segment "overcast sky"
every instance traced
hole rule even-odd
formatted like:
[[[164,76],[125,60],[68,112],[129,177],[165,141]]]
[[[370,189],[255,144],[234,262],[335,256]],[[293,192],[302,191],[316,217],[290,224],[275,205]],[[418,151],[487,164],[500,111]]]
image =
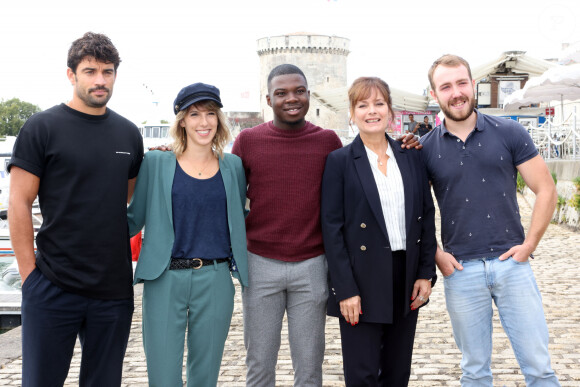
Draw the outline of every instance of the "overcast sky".
[[[256,39],[301,31],[318,34],[342,36],[350,39],[350,54],[348,58],[348,83],[363,75],[379,75],[393,87],[420,94],[427,85],[426,73],[433,60],[445,53],[455,53],[465,57],[475,67],[499,57],[504,50],[521,50],[540,58],[559,57],[562,43],[580,42],[580,2],[576,0],[488,0],[484,1],[366,0],[212,0],[178,1],[120,0],[112,2],[95,2],[34,0],[23,2],[4,0],[0,8],[0,99],[19,98],[45,109],[70,99],[73,91],[66,77],[66,55],[71,42],[88,30],[107,34],[119,50],[122,60],[110,107],[137,123],[152,117],[153,98],[159,103],[158,117],[173,120],[171,105],[181,86],[200,81],[216,85],[222,92],[225,110],[259,111],[259,59],[256,53]],[[249,92],[249,98],[240,98],[243,92]]]

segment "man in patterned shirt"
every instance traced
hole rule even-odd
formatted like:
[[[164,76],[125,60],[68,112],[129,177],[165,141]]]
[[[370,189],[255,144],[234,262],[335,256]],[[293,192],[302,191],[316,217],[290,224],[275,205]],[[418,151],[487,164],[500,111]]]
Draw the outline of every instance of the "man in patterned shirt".
[[[560,386],[551,366],[548,348],[548,332],[541,299],[529,261],[548,225],[554,211],[557,198],[555,186],[547,167],[525,129],[518,122],[482,114],[475,109],[474,83],[469,65],[464,59],[453,55],[445,55],[434,62],[428,74],[432,90],[431,94],[438,102],[445,116],[443,123],[420,139],[425,148],[422,152],[440,209],[442,249],[438,248],[435,261],[443,275],[447,306],[456,342],[463,355],[461,366],[463,372],[461,386],[492,386],[491,365],[493,300],[497,306],[504,329],[510,340],[527,385]],[[536,196],[530,227],[526,236],[521,223],[516,195],[516,178],[518,171]]]

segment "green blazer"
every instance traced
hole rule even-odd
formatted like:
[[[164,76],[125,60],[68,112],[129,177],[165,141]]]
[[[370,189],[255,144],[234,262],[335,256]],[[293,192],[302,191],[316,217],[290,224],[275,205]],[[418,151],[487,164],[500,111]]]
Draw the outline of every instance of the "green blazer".
[[[153,280],[159,277],[169,266],[175,236],[174,235],[171,192],[176,165],[176,158],[173,152],[149,151],[145,155],[139,172],[133,197],[128,209],[128,220],[130,235],[135,236],[145,227],[143,243],[135,273],[134,284],[148,280]],[[219,158],[219,168],[221,172],[226,192],[228,221],[230,235],[231,247],[238,271],[232,273],[244,287],[248,285],[247,248],[246,242],[245,221],[246,181],[241,159],[233,154],[224,154],[224,158]]]

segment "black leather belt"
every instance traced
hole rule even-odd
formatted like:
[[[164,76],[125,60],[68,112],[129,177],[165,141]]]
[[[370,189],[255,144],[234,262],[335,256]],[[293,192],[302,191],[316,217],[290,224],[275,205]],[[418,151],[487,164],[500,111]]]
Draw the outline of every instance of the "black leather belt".
[[[210,259],[192,258],[176,258],[172,257],[170,263],[169,270],[173,270],[188,269],[192,268],[197,270],[204,266],[211,265],[218,263],[229,262],[229,258]]]

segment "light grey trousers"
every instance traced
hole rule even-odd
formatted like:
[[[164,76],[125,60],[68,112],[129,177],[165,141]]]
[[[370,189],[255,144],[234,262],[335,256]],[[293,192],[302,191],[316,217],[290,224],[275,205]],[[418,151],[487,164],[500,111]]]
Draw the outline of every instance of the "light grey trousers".
[[[267,258],[248,252],[249,286],[243,291],[244,338],[247,354],[246,358],[247,372],[246,385],[253,387],[275,387],[275,371],[281,339],[281,332],[284,313],[287,312],[289,342],[294,373],[294,386],[322,386],[322,364],[324,357],[325,339],[326,303],[328,295],[327,278],[327,263],[324,255],[319,256],[299,262],[285,262]]]

